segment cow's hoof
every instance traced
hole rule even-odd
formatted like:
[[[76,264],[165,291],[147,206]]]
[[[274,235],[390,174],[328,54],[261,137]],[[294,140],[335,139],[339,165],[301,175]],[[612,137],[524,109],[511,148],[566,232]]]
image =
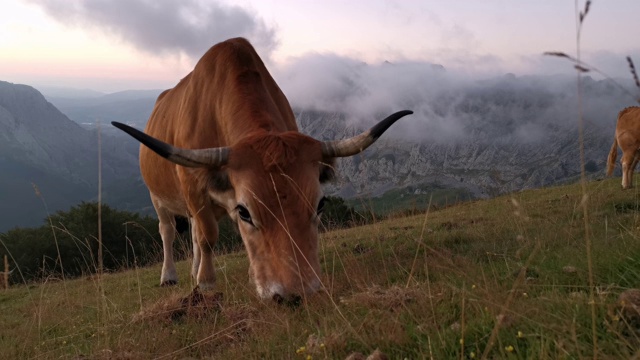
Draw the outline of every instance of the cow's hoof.
[[[161,282],[160,286],[163,287],[175,286],[179,283],[178,282],[177,280],[168,280]]]
[[[198,284],[194,290],[194,291],[198,290],[199,291],[211,291],[216,289],[216,284],[215,280],[211,281],[199,281]]]

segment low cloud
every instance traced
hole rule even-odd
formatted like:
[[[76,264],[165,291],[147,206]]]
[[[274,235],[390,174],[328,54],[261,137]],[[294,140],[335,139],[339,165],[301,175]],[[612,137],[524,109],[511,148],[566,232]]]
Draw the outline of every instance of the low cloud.
[[[365,117],[392,110],[399,106],[406,106],[419,101],[427,100],[457,84],[460,80],[448,74],[443,66],[424,62],[383,63],[372,65],[351,58],[328,54],[309,54],[289,61],[274,71],[274,76],[293,105],[299,107],[327,111],[344,112],[356,117]]]
[[[440,143],[458,143],[470,140],[492,144],[516,142],[533,144],[567,131],[574,131],[577,125],[578,113],[577,108],[576,77],[569,64],[564,75],[542,75],[520,76],[509,74],[485,77],[471,76],[463,71],[425,62],[404,62],[369,64],[350,58],[327,54],[308,54],[274,70],[274,77],[294,107],[343,114],[352,125],[369,126],[392,112],[407,109],[413,110],[415,114],[400,122],[389,131],[390,136]],[[630,81],[592,78],[586,75],[583,80],[582,101],[586,123],[598,131],[615,127],[615,119],[621,109],[635,104],[633,95],[639,92]]]
[[[294,107],[344,114],[352,125],[368,126],[392,112],[407,109],[414,110],[415,114],[391,128],[388,135],[444,143],[479,139],[488,143],[516,141],[534,143],[576,126],[577,120],[576,79],[572,64],[564,59],[540,55],[523,57],[519,60],[526,72],[540,74],[535,76],[517,76],[500,72],[505,67],[502,59],[490,55],[478,56],[440,49],[436,61],[442,64],[419,61],[399,60],[369,64],[354,58],[332,54],[309,53],[272,67],[272,74]],[[213,44],[230,37],[241,36],[248,37],[266,61],[276,45],[275,30],[267,26],[261,18],[237,6],[197,0],[90,0],[78,1],[56,0],[27,0],[41,7],[49,16],[66,25],[94,29],[119,39],[147,52],[159,55],[180,53],[196,59]],[[582,102],[587,124],[607,129],[614,127],[617,113],[626,106],[634,105],[639,92],[628,82],[623,82],[624,90],[614,83],[596,74],[588,73],[596,79],[585,78]],[[623,56],[607,52],[591,52],[583,56],[587,62],[613,77],[631,79]],[[453,32],[462,44],[474,43],[474,35],[456,27]],[[630,54],[640,69],[640,52]]]
[[[264,21],[256,15],[240,7],[209,1],[205,2],[196,0],[83,0],[79,1],[57,0],[26,0],[40,7],[52,18],[64,25],[97,30],[131,45],[140,50],[157,55],[163,55],[180,53],[197,60],[210,46],[231,37],[243,36],[247,38],[257,47],[261,54],[269,55],[277,45],[275,30],[266,25]]]

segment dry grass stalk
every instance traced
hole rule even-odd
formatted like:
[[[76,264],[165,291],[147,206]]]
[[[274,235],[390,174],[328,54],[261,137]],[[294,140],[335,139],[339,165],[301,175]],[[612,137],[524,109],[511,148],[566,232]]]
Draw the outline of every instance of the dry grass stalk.
[[[637,87],[640,88],[640,81],[637,74],[634,64],[630,56],[626,56],[628,57],[626,58],[630,69],[630,71]]]
[[[579,15],[579,21],[581,25],[585,18],[588,13],[590,8],[591,2],[590,0],[587,0],[585,4],[585,8],[584,9]]]
[[[3,282],[3,286],[5,290],[9,288],[9,273],[10,275],[9,268],[8,258],[6,254],[4,256],[4,263]]]
[[[563,52],[556,51],[553,51],[549,52],[544,52],[543,55],[551,56],[562,57],[566,58],[572,61],[576,61],[576,59],[567,54]]]
[[[62,279],[65,280],[65,275],[60,251],[57,236],[53,225],[48,207],[43,195],[36,184],[32,182],[31,184],[33,189],[36,196],[40,198],[44,206],[46,212],[50,227],[51,227],[55,245],[57,253],[57,258],[56,260],[60,267]]]
[[[588,197],[586,174],[585,170],[584,129],[584,121],[582,105],[582,94],[581,71],[578,66],[581,64],[581,31],[584,19],[588,13],[590,6],[590,0],[587,0],[584,9],[580,14],[576,32],[576,43],[577,63],[574,67],[578,70],[577,83],[578,109],[579,135],[581,174],[582,199],[581,206],[583,211],[584,227],[584,232],[588,270],[589,296],[589,301],[591,312],[592,345],[594,359],[597,358],[597,351],[598,347],[597,340],[597,327],[596,322],[597,316],[595,299],[592,251],[592,243],[589,219]],[[578,2],[576,1],[575,5],[577,12]]]
[[[569,55],[563,52],[557,51],[550,51],[548,52],[544,52],[543,55],[550,56],[559,57],[564,58],[574,63],[574,68],[580,73],[593,72],[601,75],[605,78],[612,81],[612,83],[639,103],[640,103],[640,98],[638,98],[633,94],[628,89],[621,85],[610,76],[597,68],[583,61]],[[636,73],[633,63],[629,57],[627,57],[630,69],[635,82],[636,82],[636,86],[640,87],[640,82]]]
[[[591,70],[583,66],[579,65],[575,64],[577,65],[574,65],[574,68],[580,72],[585,73],[590,71]]]
[[[363,292],[357,293],[347,298],[342,298],[340,302],[347,304],[356,304],[363,305],[367,307],[383,309],[393,311],[402,307],[406,304],[412,301],[419,295],[419,291],[417,289],[398,286],[393,286],[386,289],[376,285]]]
[[[504,323],[508,318],[505,316],[514,299],[516,292],[515,290],[525,281],[526,269],[529,268],[532,261],[535,256],[540,249],[540,243],[537,243],[532,252],[527,259],[524,266],[520,270],[517,278],[514,282],[505,302],[502,306],[499,314],[496,318],[496,321],[486,346],[482,354],[481,359],[487,359],[491,350],[496,343],[499,329],[505,325]]]

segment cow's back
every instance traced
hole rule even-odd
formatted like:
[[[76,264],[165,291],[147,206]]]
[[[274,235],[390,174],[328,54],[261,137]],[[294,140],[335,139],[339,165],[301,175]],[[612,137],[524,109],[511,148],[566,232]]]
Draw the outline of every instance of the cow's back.
[[[618,116],[618,120],[616,130],[616,135],[619,136],[625,132],[637,139],[640,139],[640,107],[629,107],[624,109],[620,112]]]
[[[237,37],[218,44],[209,49],[198,62],[193,71],[180,81],[175,87],[160,94],[145,129],[147,134],[170,144],[187,149],[198,149],[233,145],[249,134],[264,130],[279,132],[297,129],[294,115],[286,98],[249,42]],[[144,146],[140,148],[140,165],[142,175],[151,193],[163,199],[181,200],[178,166],[162,158]]]

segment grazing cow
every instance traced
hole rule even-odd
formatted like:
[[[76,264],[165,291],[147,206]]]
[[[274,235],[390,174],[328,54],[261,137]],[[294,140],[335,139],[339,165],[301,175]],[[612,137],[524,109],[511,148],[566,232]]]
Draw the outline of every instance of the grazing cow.
[[[608,158],[607,167],[607,175],[611,176],[614,169],[617,156],[618,145],[622,152],[622,188],[627,189],[631,187],[633,183],[633,173],[638,161],[640,154],[640,107],[629,107],[624,109],[619,113],[617,123],[614,139]]]
[[[293,112],[286,98],[249,42],[241,37],[216,44],[199,60],[194,69],[172,89],[164,91],[158,98],[144,133],[120,123],[111,123],[141,142],[140,157],[141,171],[159,219],[159,230],[163,241],[164,257],[161,279],[161,285],[176,284],[178,279],[171,249],[175,234],[175,215],[190,217],[194,253],[192,273],[200,289],[211,289],[215,283],[212,248],[218,237],[218,220],[227,213],[237,224],[250,261],[250,274],[260,298],[272,298],[278,301],[294,301],[319,289],[318,225],[324,202],[320,184],[332,178],[334,158],[358,154],[369,146],[396,121],[413,111],[400,111],[390,116],[362,134],[343,140],[322,142],[298,132]]]

